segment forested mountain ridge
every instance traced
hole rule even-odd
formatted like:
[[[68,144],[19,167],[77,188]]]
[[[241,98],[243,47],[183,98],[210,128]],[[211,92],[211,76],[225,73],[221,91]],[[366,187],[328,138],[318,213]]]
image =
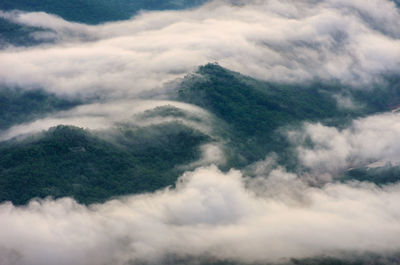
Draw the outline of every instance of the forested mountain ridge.
[[[227,124],[229,128],[224,137],[231,140],[232,154],[240,154],[240,158],[233,158],[228,167],[241,167],[250,163],[264,158],[267,153],[272,152],[278,153],[280,158],[279,162],[292,168],[297,164],[284,130],[291,128],[297,128],[305,122],[319,122],[326,125],[342,128],[354,119],[377,113],[388,111],[400,104],[400,88],[396,77],[389,81],[386,87],[382,86],[365,91],[350,88],[339,83],[315,81],[307,84],[281,84],[256,80],[228,70],[216,64],[208,64],[200,67],[196,73],[187,76],[182,82],[173,97],[178,100],[197,105],[208,110]],[[340,101],[344,98],[353,104],[350,106],[343,106]]]
[[[0,4],[0,265],[344,265],[400,265],[400,92],[400,11],[399,0],[301,0],[13,0],[2,0]]]
[[[298,128],[305,122],[319,122],[330,125],[342,126],[355,118],[390,109],[398,97],[396,89],[370,91],[371,97],[360,96],[357,91],[347,95],[362,107],[356,108],[344,108],[339,105],[334,95],[350,93],[345,86],[325,84],[318,82],[305,85],[276,84],[256,80],[228,70],[216,64],[208,64],[200,67],[198,71],[185,77],[169,95],[173,99],[202,107],[214,115],[216,119],[213,131],[214,139],[176,120],[183,119],[193,119],[178,108],[166,105],[145,112],[139,116],[143,119],[149,119],[171,117],[172,121],[140,128],[122,126],[115,132],[106,134],[69,126],[58,126],[38,135],[22,140],[12,140],[0,143],[0,157],[1,201],[10,200],[18,204],[27,203],[31,198],[51,196],[55,197],[72,196],[80,202],[87,203],[102,201],[114,196],[155,190],[174,184],[182,170],[177,167],[199,159],[199,145],[221,140],[226,162],[220,165],[221,169],[237,168],[242,169],[252,163],[264,159],[266,155],[273,153],[277,154],[278,162],[291,170],[297,170],[298,160],[296,151],[286,135],[286,130]],[[3,129],[53,111],[71,108],[84,102],[59,100],[56,96],[39,91],[23,92],[3,89],[0,106],[7,115],[3,115],[0,120]],[[344,179],[364,179],[385,183],[399,180],[393,168],[386,172],[387,178],[376,178],[377,171],[348,171]],[[389,96],[382,96],[386,101],[379,100],[382,93],[393,93]]]
[[[22,123],[37,119],[50,114],[53,112],[65,110],[72,108],[82,103],[82,101],[77,99],[65,99],[58,97],[54,94],[48,93],[42,90],[33,90],[23,91],[20,89],[0,88],[0,113],[2,113],[0,120],[0,131],[4,130],[15,124]]]
[[[70,196],[82,203],[86,204],[103,201],[114,197],[128,194],[153,191],[173,184],[182,172],[177,166],[189,163],[199,158],[198,146],[207,140],[206,136],[179,123],[168,123],[136,129],[121,128],[117,135],[112,136],[117,140],[110,142],[88,131],[75,127],[61,125],[50,129],[42,134],[36,135],[21,141],[11,141],[0,143],[0,201],[11,201],[16,204],[24,204],[36,197],[43,198],[50,196],[56,198]]]

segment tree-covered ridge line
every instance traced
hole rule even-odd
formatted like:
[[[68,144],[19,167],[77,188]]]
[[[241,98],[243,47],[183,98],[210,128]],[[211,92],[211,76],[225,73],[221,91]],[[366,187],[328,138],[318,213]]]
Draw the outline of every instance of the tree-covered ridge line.
[[[278,153],[278,163],[294,171],[301,170],[296,152],[292,142],[288,141],[287,132],[291,130],[299,130],[305,122],[318,123],[339,128],[346,128],[353,120],[373,114],[390,111],[400,104],[400,93],[399,78],[395,76],[387,78],[385,85],[377,86],[366,89],[348,87],[337,82],[329,82],[318,80],[301,84],[288,84],[260,81],[228,70],[216,64],[208,64],[199,68],[197,72],[185,78],[174,96],[179,100],[199,106],[209,111],[224,122],[227,126],[222,134],[228,145],[228,162],[225,168],[242,168],[258,160],[262,160],[270,153]],[[378,183],[384,180],[392,182],[400,179],[391,173],[391,177],[379,178],[367,177],[363,178],[358,174],[360,180],[374,180]]]
[[[208,137],[179,123],[169,123],[134,129],[121,129],[115,137],[115,142],[107,141],[89,131],[80,128],[69,126],[59,126],[52,128],[40,135],[35,135],[22,141],[12,141],[0,143],[0,201],[11,201],[15,204],[24,204],[36,197],[43,198],[49,196],[56,198],[69,196],[74,198],[81,203],[87,204],[106,200],[120,195],[153,191],[174,184],[177,178],[183,171],[177,166],[192,162],[199,158],[199,145],[207,141]]]
[[[114,196],[155,190],[174,184],[177,178],[183,172],[179,165],[189,164],[200,157],[199,145],[220,139],[227,162],[220,168],[225,169],[233,168],[244,169],[250,164],[263,159],[270,153],[278,154],[278,163],[294,171],[298,170],[297,155],[285,132],[290,129],[299,128],[305,121],[314,122],[340,127],[356,118],[382,111],[387,111],[398,103],[398,89],[395,77],[386,88],[374,89],[362,92],[334,83],[317,82],[299,85],[279,84],[261,81],[227,70],[216,64],[209,64],[199,68],[197,72],[184,78],[178,88],[169,95],[172,99],[196,105],[208,111],[217,119],[214,125],[212,138],[179,122],[179,119],[199,121],[189,113],[171,105],[160,106],[141,113],[138,117],[145,120],[160,119],[172,117],[175,121],[144,127],[137,127],[123,124],[109,132],[96,132],[69,126],[59,126],[22,141],[12,140],[0,144],[0,201],[10,200],[17,204],[23,204],[35,197],[55,196],[53,197],[71,196],[83,203],[103,201]],[[3,89],[0,94],[0,107],[3,114],[0,118],[0,125],[6,128],[10,125],[28,121],[54,111],[67,109],[82,103],[62,99],[42,91],[26,91]],[[374,180],[385,182],[397,181],[396,168],[384,172],[387,177],[375,178],[370,175],[378,170],[367,171],[357,170],[348,172],[344,179]],[[345,108],[338,103],[336,95],[346,96],[360,107]]]

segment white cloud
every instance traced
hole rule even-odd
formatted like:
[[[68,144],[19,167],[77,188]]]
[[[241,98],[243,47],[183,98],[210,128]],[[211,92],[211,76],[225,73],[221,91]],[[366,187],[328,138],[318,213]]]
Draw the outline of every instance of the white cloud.
[[[400,13],[392,2],[383,0],[363,1],[271,1],[236,1],[234,6],[228,1],[216,1],[192,10],[142,13],[128,21],[92,26],[68,22],[45,13],[13,13],[1,12],[0,16],[19,23],[48,28],[55,32],[56,43],[32,47],[11,47],[0,51],[0,85],[40,88],[62,95],[90,97],[99,96],[105,101],[50,115],[40,120],[10,128],[0,136],[3,140],[20,134],[39,131],[61,123],[97,129],[131,119],[135,114],[165,103],[134,100],[143,91],[162,88],[165,83],[191,72],[199,65],[216,60],[223,66],[265,80],[299,82],[315,78],[336,79],[349,84],[367,85],[380,80],[381,74],[400,73]],[[168,254],[180,256],[207,256],[248,262],[259,261],[279,261],[286,258],[333,254],[343,251],[373,251],[385,253],[400,249],[400,186],[396,184],[381,188],[368,184],[328,184],[320,188],[309,187],[297,176],[267,162],[255,165],[258,177],[254,179],[243,178],[239,172],[222,173],[214,167],[202,168],[183,176],[175,189],[127,197],[88,207],[77,204],[70,199],[34,201],[24,208],[5,203],[0,205],[0,263],[21,265],[74,264],[80,265],[125,264],[132,262],[160,262]],[[349,167],[384,159],[392,161],[400,159],[397,138],[400,132],[399,114],[384,114],[357,120],[347,129],[341,130],[310,123],[297,136],[297,141],[309,136],[315,146],[311,148],[303,146],[299,147],[301,161],[321,179]],[[210,131],[206,112],[189,105],[167,102],[203,118],[199,124],[189,124]],[[204,146],[204,164],[221,158],[217,146]],[[134,120],[145,126],[145,120]],[[265,170],[269,177],[260,176]]]
[[[57,44],[21,49],[9,48],[0,52],[1,67],[0,82],[11,86],[40,87],[58,93],[89,95],[95,94],[134,95],[139,91],[161,87],[163,83],[181,76],[210,61],[217,61],[224,66],[258,78],[279,81],[303,81],[316,77],[326,79],[336,78],[351,84],[366,84],[379,80],[382,73],[399,73],[400,49],[399,11],[392,2],[383,0],[371,1],[367,4],[356,1],[321,1],[253,1],[238,5],[231,5],[223,1],[216,1],[195,9],[182,11],[146,12],[126,21],[93,26],[71,23],[45,13],[10,13],[2,12],[1,16],[20,23],[49,28],[59,34]]]
[[[137,126],[147,126],[174,121],[178,121],[207,135],[212,135],[214,118],[206,111],[196,106],[179,102],[164,100],[119,100],[105,103],[95,103],[79,106],[67,111],[63,111],[47,115],[46,117],[22,124],[15,125],[8,129],[0,133],[0,141],[5,141],[17,137],[38,133],[60,124],[69,125],[95,130],[104,130],[111,129],[121,124],[134,124]],[[151,110],[160,106],[172,106],[190,114],[189,118],[181,117],[163,117],[143,118],[139,116],[147,110]],[[190,119],[194,116],[197,120]]]
[[[291,132],[289,135],[294,143],[299,144],[298,151],[299,158],[302,163],[313,170],[314,174],[319,178],[325,177],[329,180],[330,174],[334,175],[350,168],[364,166],[377,161],[386,162],[397,164],[400,162],[400,147],[398,139],[400,132],[400,113],[384,113],[356,120],[348,128],[341,130],[334,127],[330,127],[319,124],[306,124],[303,131],[299,132]],[[305,144],[307,139],[311,140],[312,145]]]
[[[64,33],[67,31],[72,32],[85,32],[87,26],[82,24],[65,21],[65,20],[57,16],[51,15],[44,12],[24,12],[16,10],[7,12],[3,11],[0,11],[0,17],[11,21],[18,24],[27,25],[40,28],[51,29],[56,31],[60,31]]]
[[[12,264],[8,259],[17,259],[18,265],[75,264],[135,264],[140,261],[160,263],[167,254],[183,257],[197,257],[206,256],[222,259],[230,259],[244,262],[263,261],[281,261],[291,257],[304,257],[323,254],[334,254],[343,251],[369,251],[386,252],[397,251],[400,246],[400,207],[397,202],[400,198],[400,185],[380,188],[370,185],[356,185],[330,184],[321,189],[301,186],[301,196],[305,198],[304,203],[292,205],[276,195],[283,186],[274,186],[277,190],[272,193],[267,192],[257,197],[253,191],[245,188],[245,182],[239,171],[232,171],[226,174],[219,172],[214,166],[187,173],[179,180],[176,190],[166,190],[151,194],[132,196],[98,205],[86,207],[77,204],[70,199],[33,201],[26,207],[15,207],[10,204],[1,204],[0,209],[0,249],[5,265]],[[276,178],[286,173],[275,171]]]

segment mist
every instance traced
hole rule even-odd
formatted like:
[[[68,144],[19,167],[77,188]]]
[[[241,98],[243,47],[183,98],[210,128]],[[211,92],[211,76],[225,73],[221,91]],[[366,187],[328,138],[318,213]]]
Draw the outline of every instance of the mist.
[[[384,165],[388,163],[394,165],[398,165],[400,161],[400,148],[398,140],[398,136],[400,132],[400,113],[382,113],[354,120],[351,125],[347,128],[340,130],[334,127],[325,126],[319,123],[313,124],[309,123],[305,124],[302,130],[289,132],[289,137],[294,144],[297,145],[297,153],[301,163],[310,169],[315,177],[321,179],[329,180],[333,177],[338,177],[344,170],[368,165],[374,163],[379,162]],[[312,145],[305,143],[309,140]]]
[[[340,256],[342,251],[376,251],[389,254],[397,251],[400,243],[398,235],[400,231],[400,209],[397,202],[400,198],[400,186],[396,185],[380,188],[370,184],[329,184],[320,189],[301,185],[297,180],[290,183],[301,190],[303,204],[289,205],[286,200],[269,193],[258,195],[248,188],[250,179],[244,179],[239,171],[221,172],[213,166],[185,173],[178,181],[177,189],[166,189],[155,193],[126,197],[87,207],[78,204],[71,199],[48,200],[35,200],[25,207],[15,207],[7,203],[0,206],[1,247],[3,264],[38,265],[55,264],[143,264],[162,264],[167,255],[200,257],[206,256],[222,260],[232,260],[243,262],[269,261],[274,262],[317,255],[328,254]],[[286,173],[275,171],[274,176]],[[266,185],[271,186],[266,177]]]
[[[215,1],[198,8],[180,11],[144,12],[127,21],[109,23],[93,26],[69,22],[47,13],[0,12],[0,16],[16,23],[49,29],[54,36],[55,43],[28,48],[9,47],[0,51],[1,62],[0,84],[25,88],[41,88],[62,95],[85,96],[99,94],[115,97],[135,96],[138,92],[151,89],[162,89],[164,83],[186,75],[202,64],[216,61],[225,67],[260,79],[281,82],[301,82],[314,79],[339,80],[344,83],[364,87],[377,82],[382,82],[382,75],[399,73],[400,49],[400,13],[393,2],[382,0],[369,1],[367,5],[359,1],[330,1],[235,1],[233,5],[228,1]]]
[[[165,264],[168,258],[206,258],[246,263],[261,262],[283,263],[295,258],[330,256],[342,258],[371,252],[391,256],[400,251],[400,183],[379,186],[366,182],[335,183],[335,177],[347,169],[380,161],[400,162],[400,146],[397,140],[400,130],[400,114],[384,113],[355,120],[348,128],[340,129],[316,123],[306,123],[301,129],[289,132],[288,136],[295,148],[300,162],[309,172],[292,173],[268,159],[254,164],[255,177],[251,178],[239,170],[221,171],[215,166],[202,167],[211,163],[222,164],[226,161],[221,142],[207,143],[200,147],[201,160],[180,167],[189,170],[179,178],[175,188],[169,187],[156,192],[116,198],[101,204],[82,205],[69,198],[33,199],[27,206],[15,206],[8,202],[0,204],[0,263],[6,265],[38,265]],[[301,84],[314,80],[337,81],[354,89],[361,90],[385,84],[385,77],[400,74],[400,13],[394,2],[386,0],[361,1],[327,0],[277,1],[273,0],[235,1],[216,0],[196,8],[177,11],[140,12],[129,20],[93,25],[70,22],[54,15],[41,12],[0,11],[0,17],[14,23],[43,28],[45,32],[32,34],[34,39],[47,41],[39,45],[28,47],[10,45],[0,50],[0,88],[41,89],[61,97],[88,100],[82,105],[68,110],[50,114],[23,124],[16,124],[0,133],[0,141],[37,133],[59,124],[73,125],[99,131],[109,130],[121,123],[143,126],[176,120],[209,136],[214,136],[215,121],[212,114],[196,106],[167,100],[168,91],[176,86],[185,75],[192,73],[201,65],[212,62],[258,79],[282,83]],[[145,118],[141,116],[146,110],[169,104],[197,118],[157,117]],[[350,99],[337,96],[342,108],[355,108]],[[309,185],[309,176],[322,182],[316,186]],[[145,95],[154,93],[162,96],[160,100]]]
[[[116,100],[108,102],[98,103],[84,104],[66,111],[61,111],[47,115],[43,118],[34,120],[30,122],[15,125],[0,133],[0,142],[9,140],[14,138],[27,136],[44,131],[52,127],[62,124],[71,125],[92,130],[105,131],[114,129],[122,124],[128,125],[141,126],[141,127],[169,122],[174,121],[178,121],[187,126],[195,129],[207,135],[211,135],[213,131],[214,116],[206,111],[196,106],[180,102],[165,100],[157,100],[134,99],[130,100]],[[188,113],[187,117],[142,117],[146,112],[164,106],[174,107],[184,112]]]

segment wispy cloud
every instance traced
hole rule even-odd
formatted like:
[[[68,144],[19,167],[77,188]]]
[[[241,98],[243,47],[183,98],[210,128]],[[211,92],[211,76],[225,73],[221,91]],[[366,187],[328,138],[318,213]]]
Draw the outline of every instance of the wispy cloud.
[[[207,135],[212,134],[214,120],[211,114],[204,110],[196,106],[179,102],[164,100],[120,100],[104,103],[95,103],[79,106],[70,110],[50,114],[46,117],[22,124],[15,125],[8,129],[0,133],[0,141],[5,141],[18,136],[29,135],[43,131],[60,124],[64,124],[76,126],[94,130],[104,130],[111,129],[121,124],[133,124],[137,126],[148,126],[154,124],[159,124],[164,122],[177,121],[202,132]],[[178,117],[170,116],[162,117],[158,116],[152,117],[140,117],[145,111],[152,110],[161,106],[172,106],[182,111],[190,113],[189,117]]]
[[[400,13],[393,2],[381,0],[367,2],[328,0],[324,1],[253,1],[233,4],[228,1],[215,1],[196,9],[183,11],[145,12],[128,21],[92,26],[68,22],[44,13],[1,12],[1,16],[16,22],[50,29],[57,33],[56,44],[23,49],[12,48],[1,51],[2,68],[0,72],[0,82],[10,86],[39,87],[61,94],[85,95],[99,93],[131,95],[143,90],[161,87],[163,83],[184,75],[202,64],[212,61],[217,61],[224,66],[258,78],[279,81],[299,82],[315,78],[338,79],[346,83],[363,85],[380,80],[381,74],[399,73],[400,49]]]

